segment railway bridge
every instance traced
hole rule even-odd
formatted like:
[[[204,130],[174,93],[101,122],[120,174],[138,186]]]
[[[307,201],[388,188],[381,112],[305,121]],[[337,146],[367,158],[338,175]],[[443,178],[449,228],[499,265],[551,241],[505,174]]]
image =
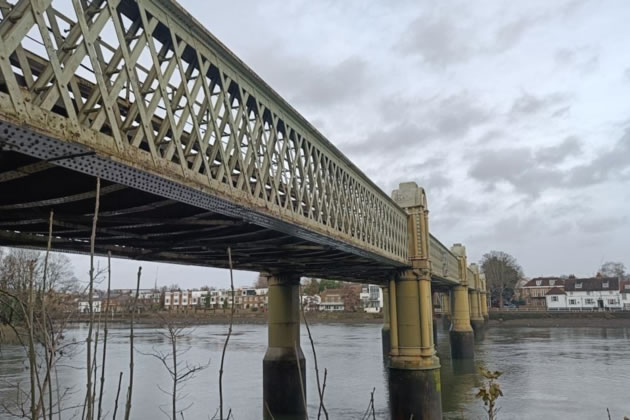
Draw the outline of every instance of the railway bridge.
[[[228,267],[226,248],[230,246],[235,269],[260,271],[269,276],[269,346],[263,362],[265,417],[304,418],[304,409],[297,366],[304,371],[304,358],[299,347],[299,280],[302,275],[382,285],[387,295],[383,342],[389,365],[392,418],[441,419],[439,363],[434,347],[433,306],[439,291],[443,310],[451,317],[452,356],[472,359],[473,326],[482,329],[487,312],[485,280],[474,265],[468,266],[464,246],[446,247],[430,233],[427,200],[424,190],[412,182],[402,184],[389,197],[312,125],[174,0],[0,0],[0,245],[41,248],[46,246],[49,210],[54,210],[53,248],[60,251],[88,253],[95,196],[99,196],[96,252],[132,259],[214,267]]]

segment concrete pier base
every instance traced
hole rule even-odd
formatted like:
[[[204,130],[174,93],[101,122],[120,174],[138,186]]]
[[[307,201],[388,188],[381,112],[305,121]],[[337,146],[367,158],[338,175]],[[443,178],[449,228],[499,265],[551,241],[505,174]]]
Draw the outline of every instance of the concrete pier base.
[[[433,318],[432,322],[433,330],[433,341],[434,345],[437,344],[438,340],[438,333],[437,322],[437,318]]]
[[[474,331],[456,331],[450,330],[450,337],[451,355],[452,359],[474,359]]]
[[[471,319],[470,323],[474,331],[475,337],[477,339],[483,338],[485,335],[485,330],[486,324],[483,318],[479,318],[481,319]]]
[[[383,357],[384,361],[388,361],[391,347],[391,331],[389,327],[384,326],[382,329],[382,345]]]
[[[440,368],[435,369],[416,370],[400,369],[390,369],[389,376],[389,395],[391,419],[402,419],[407,420],[411,418],[415,420],[442,420],[442,415],[440,374]]]
[[[305,359],[302,352],[298,347],[298,358],[296,358],[295,349],[268,348],[263,361],[263,403],[264,419],[303,420],[305,416],[302,388],[306,391],[306,370]],[[300,385],[300,369],[303,382]]]
[[[441,319],[442,325],[442,329],[445,331],[449,331],[451,327],[451,320],[450,315],[443,315]]]
[[[265,274],[268,280],[268,348],[263,360],[263,419],[303,420],[306,416],[306,409],[304,401],[306,393],[306,371],[305,360],[300,344],[299,276],[294,274],[270,275]]]

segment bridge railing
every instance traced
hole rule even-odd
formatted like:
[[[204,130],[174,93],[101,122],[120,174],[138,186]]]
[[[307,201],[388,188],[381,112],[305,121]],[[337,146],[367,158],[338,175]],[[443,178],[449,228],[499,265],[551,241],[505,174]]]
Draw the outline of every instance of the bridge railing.
[[[260,215],[282,220],[402,264],[407,263],[407,215],[295,110],[183,9],[171,0],[98,0],[86,1],[18,0],[0,5],[0,115],[4,121],[12,121],[58,140],[77,144],[123,164],[183,183],[243,206],[253,213],[244,212],[243,218],[255,222]]]
[[[430,234],[430,242],[429,246],[432,274],[445,279],[459,282],[459,266],[458,261],[454,254],[434,236]]]

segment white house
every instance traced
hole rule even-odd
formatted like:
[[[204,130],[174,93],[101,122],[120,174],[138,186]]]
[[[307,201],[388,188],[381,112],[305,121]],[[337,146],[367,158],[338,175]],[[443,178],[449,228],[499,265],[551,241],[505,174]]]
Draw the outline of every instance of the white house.
[[[363,285],[360,294],[360,298],[361,304],[365,312],[372,313],[376,313],[380,312],[383,306],[383,295],[381,287],[376,285]]]
[[[623,295],[620,288],[620,281],[616,278],[607,278],[600,276],[593,278],[570,278],[565,281],[564,291],[564,295],[560,293],[559,289],[555,288],[549,291],[545,297],[548,309],[551,310],[622,310],[624,307]]]
[[[625,282],[621,282],[620,289],[621,300],[623,305],[623,309],[626,310],[630,311],[630,280],[626,280]]]
[[[546,306],[548,310],[567,310],[567,297],[566,292],[562,289],[558,287],[554,287],[549,290],[545,296],[546,302]]]
[[[80,313],[89,313],[90,311],[90,306],[88,301],[87,300],[85,301],[79,301],[78,304],[78,309]],[[92,306],[94,314],[95,313],[100,313],[101,311],[101,299],[100,301],[96,295],[93,299]]]
[[[165,309],[178,308],[189,308],[203,305],[205,301],[204,299],[208,292],[209,291],[197,290],[176,290],[174,291],[168,291],[164,292],[164,305]]]

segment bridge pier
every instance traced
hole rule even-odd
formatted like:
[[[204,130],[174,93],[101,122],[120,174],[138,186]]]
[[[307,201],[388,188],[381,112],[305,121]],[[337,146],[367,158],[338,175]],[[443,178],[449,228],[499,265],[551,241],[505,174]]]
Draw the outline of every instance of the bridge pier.
[[[408,218],[409,257],[411,268],[400,273],[391,280],[389,284],[391,344],[389,374],[390,415],[392,419],[437,420],[442,418],[440,364],[435,351],[433,331],[433,317],[431,285],[431,269],[429,254],[428,210],[424,190],[413,183],[401,183],[399,189],[393,192],[392,197],[407,212]]]
[[[480,293],[481,286],[479,270],[477,264],[471,264],[471,268],[474,274],[473,282],[472,283],[473,289],[469,291],[471,304],[470,306],[471,316],[471,325],[475,334],[475,338],[480,339],[484,337],[485,321],[482,315],[481,308],[481,291]]]
[[[447,292],[441,294],[442,298],[441,304],[442,308],[442,326],[443,330],[447,331],[450,329],[451,321],[451,309],[450,290],[445,291]]]
[[[382,330],[382,343],[383,359],[388,363],[391,347],[391,332],[389,302],[389,291],[388,287],[382,287],[383,295],[383,316],[384,320]]]
[[[431,304],[430,277],[428,270],[409,270],[402,273],[390,286],[390,296],[394,294],[395,307],[390,307],[390,317],[392,337],[397,336],[396,347],[392,344],[389,374],[389,388],[391,419],[410,419],[429,420],[442,419],[440,371],[440,364],[435,352],[433,337],[433,320]],[[392,322],[396,317],[397,323]]]
[[[306,380],[305,359],[300,346],[300,317],[299,286],[300,276],[293,274],[282,274],[278,275],[268,275],[268,348],[263,360],[263,419],[301,420],[305,418],[306,413],[303,392],[306,396]]]
[[[484,318],[484,322],[487,326],[489,320],[488,305],[488,293],[485,289],[481,294],[481,305],[482,317]]]
[[[451,352],[452,359],[474,359],[474,333],[470,321],[470,315],[468,289],[466,257],[465,247],[460,244],[456,244],[450,249],[457,257],[459,262],[460,284],[454,287],[452,294],[453,304],[452,323],[450,332]]]

